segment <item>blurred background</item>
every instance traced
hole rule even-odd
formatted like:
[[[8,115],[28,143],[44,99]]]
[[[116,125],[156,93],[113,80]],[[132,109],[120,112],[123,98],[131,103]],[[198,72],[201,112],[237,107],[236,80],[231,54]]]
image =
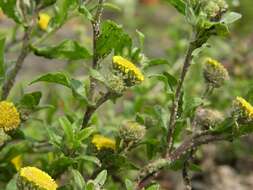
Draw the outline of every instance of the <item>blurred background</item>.
[[[144,70],[147,75],[167,71],[177,76],[185,54],[190,34],[190,27],[184,19],[173,7],[161,0],[109,0],[119,7],[106,8],[102,19],[111,19],[123,25],[124,29],[135,39],[135,43],[140,46],[136,29],[145,35],[145,40],[143,46],[143,51],[147,60],[160,59],[168,60],[168,64],[160,65]],[[222,62],[229,71],[230,79],[223,88],[216,90],[211,97],[210,106],[226,113],[230,112],[229,108],[235,96],[241,96],[246,98],[253,104],[253,92],[253,67],[253,0],[227,0],[231,8],[244,16],[230,28],[232,36],[223,39],[214,37],[209,40],[210,45],[195,61],[186,82],[185,102],[194,102],[194,97],[199,96],[204,89],[204,83],[201,64],[204,57],[210,56]],[[241,141],[203,146],[197,154],[195,162],[201,166],[201,170],[195,169],[193,175],[193,187],[197,190],[253,190],[253,135],[241,139]],[[70,92],[63,88],[45,84],[27,86],[32,80],[43,73],[63,70],[75,75],[76,77],[83,78],[90,63],[78,62],[68,62],[44,59],[33,55],[29,55],[19,76],[15,88],[10,97],[15,100],[24,91],[30,91],[36,89],[43,91],[43,103],[55,105],[59,110],[53,109],[41,112],[35,117],[42,118],[47,118],[47,123],[52,124],[57,117],[65,112],[72,114],[82,113],[72,98]],[[148,79],[141,85],[126,93],[116,104],[110,103],[103,106],[95,116],[92,121],[100,130],[109,135],[116,130],[118,125],[125,119],[133,119],[137,114],[157,114],[154,105],[160,105],[165,108],[168,104],[163,89],[162,83],[158,85],[157,79]],[[77,17],[68,21],[62,28],[45,43],[53,44],[64,39],[77,39],[91,49],[92,45],[90,24],[84,19]],[[163,189],[183,190],[181,174],[176,172],[164,172],[158,177]],[[0,33],[8,36],[15,35],[18,40],[21,36],[22,32],[13,33],[14,23],[0,12]],[[43,122],[31,121],[26,124],[25,132],[38,139],[43,139],[46,134],[42,130],[37,130],[43,127]],[[20,48],[20,43],[10,44],[6,50],[7,60],[14,60]],[[151,145],[158,149],[159,138],[154,134],[159,134],[160,129],[152,128],[146,138],[152,141]],[[142,164],[144,155],[149,150],[144,147],[132,152],[132,159]],[[24,156],[24,162],[30,163],[32,159]],[[112,186],[107,189],[118,189]],[[148,157],[154,158],[155,154]]]

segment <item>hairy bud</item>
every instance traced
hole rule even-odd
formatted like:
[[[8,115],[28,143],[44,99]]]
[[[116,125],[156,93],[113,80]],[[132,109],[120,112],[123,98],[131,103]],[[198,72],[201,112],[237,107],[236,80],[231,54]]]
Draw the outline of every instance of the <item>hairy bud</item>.
[[[222,113],[216,110],[209,109],[205,108],[198,108],[196,112],[195,121],[198,126],[204,127],[204,129],[209,129],[209,128],[214,126],[223,121],[224,118],[223,117]]]

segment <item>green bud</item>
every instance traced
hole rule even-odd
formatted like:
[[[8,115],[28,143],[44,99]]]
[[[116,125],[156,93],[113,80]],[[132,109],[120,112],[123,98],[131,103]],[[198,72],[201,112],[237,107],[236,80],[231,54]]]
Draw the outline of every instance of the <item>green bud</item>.
[[[3,128],[0,128],[0,147],[8,140],[11,138],[5,133]]]
[[[122,94],[127,88],[124,81],[123,77],[122,77],[118,75],[113,75],[109,77],[108,76],[108,81],[109,87],[111,91],[117,94]]]
[[[141,125],[136,122],[128,121],[130,122],[125,123],[119,130],[119,134],[121,139],[122,139],[126,142],[131,142],[136,143],[140,142],[143,138],[146,132],[146,128],[145,127]]]

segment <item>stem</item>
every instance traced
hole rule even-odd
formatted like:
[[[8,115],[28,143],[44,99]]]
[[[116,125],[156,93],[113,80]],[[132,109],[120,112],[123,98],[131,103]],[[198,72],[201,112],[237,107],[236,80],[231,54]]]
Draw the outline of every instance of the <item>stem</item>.
[[[88,124],[89,121],[91,117],[98,108],[107,101],[111,98],[112,94],[111,92],[108,92],[102,96],[97,102],[95,106],[91,105],[88,106],[83,118],[82,127],[83,128],[85,128]]]
[[[157,173],[162,169],[167,166],[179,159],[190,151],[195,149],[200,146],[206,144],[213,142],[232,139],[231,138],[232,135],[223,136],[225,135],[220,135],[209,132],[203,132],[205,133],[197,134],[190,138],[185,140],[178,148],[171,152],[171,154],[167,156],[167,157],[163,159],[159,159],[152,162],[143,167],[143,168],[140,172],[137,179],[137,183],[136,190],[140,190],[149,184]]]
[[[192,57],[192,53],[196,48],[196,46],[194,42],[191,42],[187,51],[187,52],[184,63],[180,78],[179,82],[178,83],[175,95],[175,97],[172,104],[170,119],[168,125],[168,133],[167,140],[168,146],[166,154],[168,155],[171,151],[173,142],[173,134],[175,129],[176,121],[178,113],[178,109],[181,93],[182,95],[182,89],[185,78],[191,64]]]
[[[194,150],[191,150],[189,153],[189,154],[185,160],[183,166],[182,175],[185,186],[185,190],[192,190],[191,177],[189,175],[189,171],[190,159],[191,161],[194,153]]]
[[[23,43],[21,52],[17,59],[16,64],[13,70],[10,74],[8,79],[6,81],[3,86],[3,90],[1,99],[3,100],[7,99],[8,96],[15,82],[16,77],[21,69],[25,59],[29,53],[30,51],[29,47],[30,37],[32,29],[31,27],[30,27],[26,29],[23,39]]]
[[[101,18],[103,10],[103,4],[105,0],[99,0],[97,9],[96,13],[92,22],[93,36],[93,53],[92,68],[94,69],[98,69],[99,65],[99,58],[97,54],[97,41],[99,37],[100,33],[100,26]],[[98,107],[109,99],[110,95],[109,91],[104,97],[100,97],[102,98],[97,102],[96,106],[89,105],[87,108],[83,118],[82,127],[83,128],[85,128],[88,124],[89,121],[91,117]],[[89,99],[92,103],[96,84],[96,80],[92,77],[90,75],[90,88]]]

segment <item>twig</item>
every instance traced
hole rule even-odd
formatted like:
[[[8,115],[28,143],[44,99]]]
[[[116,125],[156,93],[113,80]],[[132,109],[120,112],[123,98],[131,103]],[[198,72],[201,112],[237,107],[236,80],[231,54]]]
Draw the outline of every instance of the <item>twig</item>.
[[[173,141],[172,137],[175,129],[176,121],[178,113],[178,109],[181,93],[182,95],[182,89],[185,78],[191,64],[192,57],[192,53],[196,48],[196,46],[194,42],[191,42],[186,55],[183,67],[181,74],[180,79],[177,86],[175,96],[172,105],[170,119],[168,123],[168,128],[167,143],[168,141],[167,156],[171,152],[172,148]]]
[[[100,25],[103,8],[103,4],[105,0],[99,0],[97,9],[96,13],[92,22],[93,36],[93,55],[92,68],[94,69],[98,69],[99,65],[98,60],[99,62],[99,58],[97,54],[97,41],[99,37],[100,33]],[[88,106],[84,115],[83,119],[82,128],[85,128],[87,125],[92,115],[100,105],[98,106]],[[96,84],[96,80],[92,77],[90,75],[90,86],[89,99],[92,103],[94,94]],[[108,93],[105,98],[107,98],[107,99],[104,99],[102,98],[103,101],[99,100],[102,102],[98,102],[97,105],[101,103],[102,104],[108,100],[108,98]]]
[[[85,128],[88,124],[89,121],[91,117],[98,108],[103,104],[110,99],[113,94],[110,92],[108,92],[102,96],[97,102],[95,106],[94,105],[90,105],[88,106],[83,118],[82,127],[83,128]]]
[[[191,161],[194,153],[194,150],[192,149],[189,153],[189,154],[186,158],[183,165],[182,174],[183,180],[185,185],[185,189],[188,190],[192,190],[191,177],[189,175],[189,171],[190,159]]]

